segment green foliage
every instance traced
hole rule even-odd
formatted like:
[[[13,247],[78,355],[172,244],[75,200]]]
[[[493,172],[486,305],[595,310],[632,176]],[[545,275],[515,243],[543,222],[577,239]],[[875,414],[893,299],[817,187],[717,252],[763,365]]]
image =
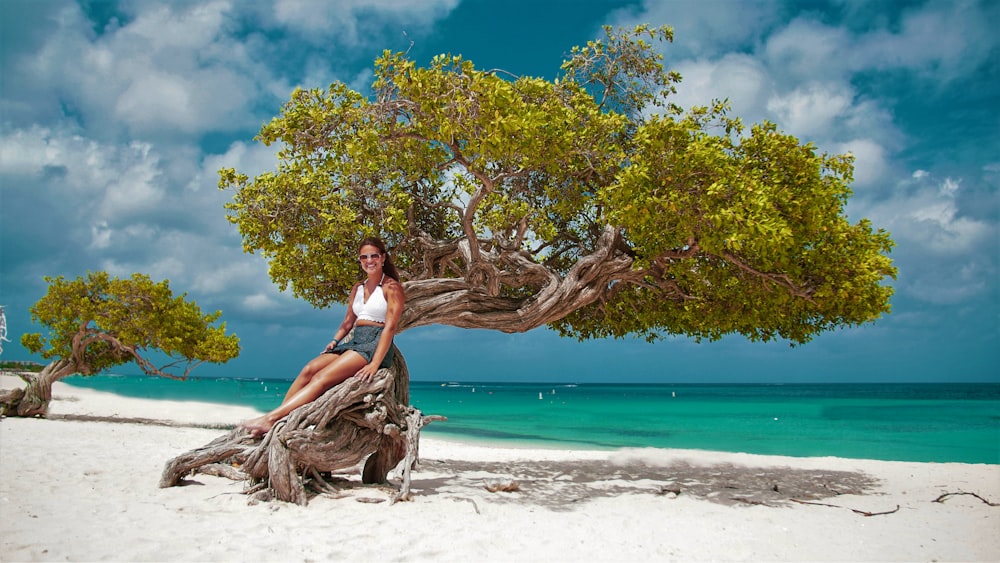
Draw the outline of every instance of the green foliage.
[[[883,283],[896,275],[890,259],[891,238],[864,220],[848,223],[844,211],[852,178],[852,157],[822,154],[765,122],[746,131],[739,119],[728,117],[726,103],[684,111],[668,102],[680,75],[664,70],[656,45],[673,40],[671,29],[641,26],[625,31],[606,30],[607,37],[572,50],[559,78],[551,81],[479,69],[459,55],[438,55],[423,69],[401,53],[385,52],[376,62],[372,99],[336,82],[326,90],[296,90],[277,116],[263,127],[257,140],[280,147],[277,170],[251,178],[232,169],[220,171],[220,188],[234,189],[228,219],[240,229],[247,252],[261,252],[270,262],[272,279],[319,307],[344,300],[358,276],[354,244],[366,235],[383,236],[409,282],[421,281],[421,291],[407,306],[432,316],[436,305],[457,300],[470,307],[433,320],[468,325],[469,315],[517,311],[517,319],[536,316],[565,335],[584,338],[637,334],[652,339],[670,333],[713,339],[735,332],[757,341],[780,337],[803,343],[822,330],[869,322],[888,312],[892,288]],[[542,298],[554,292],[553,284],[581,284],[574,291],[594,296],[571,312],[563,310]],[[470,284],[465,294],[440,297],[458,286],[443,282],[457,277]],[[524,331],[529,325],[492,327]]]
[[[851,225],[842,214],[850,193],[851,157],[823,155],[767,123],[753,127],[749,136],[743,137],[739,122],[726,118],[723,105],[681,120],[652,118],[636,135],[636,151],[616,182],[602,188],[597,197],[606,209],[609,223],[622,227],[639,264],[656,273],[652,280],[620,292],[600,306],[580,310],[556,324],[564,333],[621,336],[632,332],[652,337],[664,330],[713,339],[734,331],[752,340],[767,340],[776,335],[799,343],[808,340],[812,334],[838,326],[865,323],[887,312],[892,289],[880,283],[895,272],[887,255],[893,244],[885,231],[873,232],[868,220]],[[704,130],[713,126],[727,135],[710,135]],[[663,292],[676,295],[673,301],[662,299]],[[691,253],[699,256],[692,264]]]
[[[185,299],[186,295],[174,296],[166,280],[155,284],[148,276],[136,273],[129,279],[112,278],[106,272],[93,272],[70,281],[62,277],[45,277],[50,289],[31,309],[32,319],[48,328],[48,334],[23,334],[21,341],[25,348],[47,359],[72,359],[78,372],[84,375],[96,374],[115,366],[134,361],[149,374],[172,376],[151,364],[145,354],[155,351],[166,354],[174,363],[185,363],[191,367],[205,361],[223,363],[237,356],[239,352],[238,338],[234,335],[225,335],[225,323],[212,327],[222,313],[203,314],[197,304]]]

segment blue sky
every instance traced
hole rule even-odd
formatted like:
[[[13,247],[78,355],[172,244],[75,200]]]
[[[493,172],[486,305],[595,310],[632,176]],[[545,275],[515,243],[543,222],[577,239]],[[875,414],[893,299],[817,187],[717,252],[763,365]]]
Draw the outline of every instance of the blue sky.
[[[16,340],[32,330],[28,308],[45,293],[44,275],[75,277],[97,269],[124,277],[136,271],[170,281],[175,292],[186,292],[206,311],[218,310],[242,342],[242,356],[223,366],[201,366],[195,375],[288,378],[327,343],[344,309],[315,310],[273,286],[262,258],[242,253],[238,233],[223,217],[229,193],[216,190],[218,168],[231,166],[254,174],[274,167],[274,151],[251,141],[261,124],[274,115],[295,86],[324,87],[337,80],[366,92],[374,58],[385,49],[406,50],[421,65],[438,53],[462,54],[480,67],[553,78],[569,48],[600,36],[601,25],[670,24],[676,40],[664,48],[665,64],[683,75],[675,102],[687,108],[724,97],[748,124],[766,119],[826,152],[851,152],[857,157],[851,220],[867,217],[893,234],[899,276],[891,314],[871,325],[822,335],[807,345],[751,344],[736,336],[701,344],[677,336],[652,344],[630,340],[576,342],[542,329],[519,335],[444,327],[418,327],[396,337],[416,380],[697,382],[1000,381],[1000,307],[998,301],[1000,146],[1000,42],[1000,3],[992,1],[719,1],[369,0],[139,1],[3,0],[0,27],[0,305],[6,306],[11,343],[5,343],[2,360],[32,359]]]

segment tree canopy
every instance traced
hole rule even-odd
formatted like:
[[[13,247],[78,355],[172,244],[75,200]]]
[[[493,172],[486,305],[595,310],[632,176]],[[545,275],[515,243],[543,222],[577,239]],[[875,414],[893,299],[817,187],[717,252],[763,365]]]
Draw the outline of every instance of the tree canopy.
[[[519,332],[546,325],[577,339],[635,335],[652,340],[670,333],[712,339],[735,333],[756,341],[780,337],[799,344],[828,329],[870,322],[889,311],[892,240],[864,219],[851,223],[845,215],[854,165],[851,155],[828,155],[765,122],[746,129],[723,102],[684,110],[669,102],[680,75],[665,70],[657,46],[673,40],[671,29],[640,26],[630,30],[606,29],[606,37],[573,49],[554,80],[512,75],[500,70],[481,70],[459,55],[440,55],[421,68],[404,53],[385,52],[376,62],[371,97],[338,82],[325,89],[297,89],[275,118],[261,128],[258,141],[279,146],[277,169],[252,177],[233,169],[220,170],[220,188],[234,190],[227,217],[239,228],[246,252],[259,252],[269,260],[271,278],[319,308],[344,301],[358,276],[355,242],[370,234],[384,238],[404,279],[407,301],[400,329],[433,323]]]

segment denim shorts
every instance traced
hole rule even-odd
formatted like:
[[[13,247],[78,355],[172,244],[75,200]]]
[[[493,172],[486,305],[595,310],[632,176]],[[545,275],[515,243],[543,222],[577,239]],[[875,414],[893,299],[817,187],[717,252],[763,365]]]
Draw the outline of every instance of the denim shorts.
[[[327,353],[340,354],[351,349],[364,357],[366,361],[371,362],[373,356],[378,345],[384,327],[378,326],[360,325],[353,328],[353,337],[349,340],[343,341]],[[394,348],[391,346],[379,367],[384,368],[390,367],[394,356]]]

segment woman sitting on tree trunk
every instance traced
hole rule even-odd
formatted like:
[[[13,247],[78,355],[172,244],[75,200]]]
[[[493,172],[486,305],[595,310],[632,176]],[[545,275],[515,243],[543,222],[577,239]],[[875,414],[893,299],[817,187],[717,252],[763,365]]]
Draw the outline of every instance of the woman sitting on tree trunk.
[[[305,365],[289,389],[281,404],[275,409],[257,418],[243,422],[241,426],[255,435],[265,435],[276,422],[297,408],[318,398],[331,388],[353,376],[368,382],[380,368],[389,367],[392,361],[392,343],[405,300],[404,290],[383,242],[377,238],[370,237],[361,241],[359,255],[360,266],[368,277],[354,286],[349,299],[350,305],[342,323],[324,352]],[[349,341],[340,341],[353,331],[353,336]]]

